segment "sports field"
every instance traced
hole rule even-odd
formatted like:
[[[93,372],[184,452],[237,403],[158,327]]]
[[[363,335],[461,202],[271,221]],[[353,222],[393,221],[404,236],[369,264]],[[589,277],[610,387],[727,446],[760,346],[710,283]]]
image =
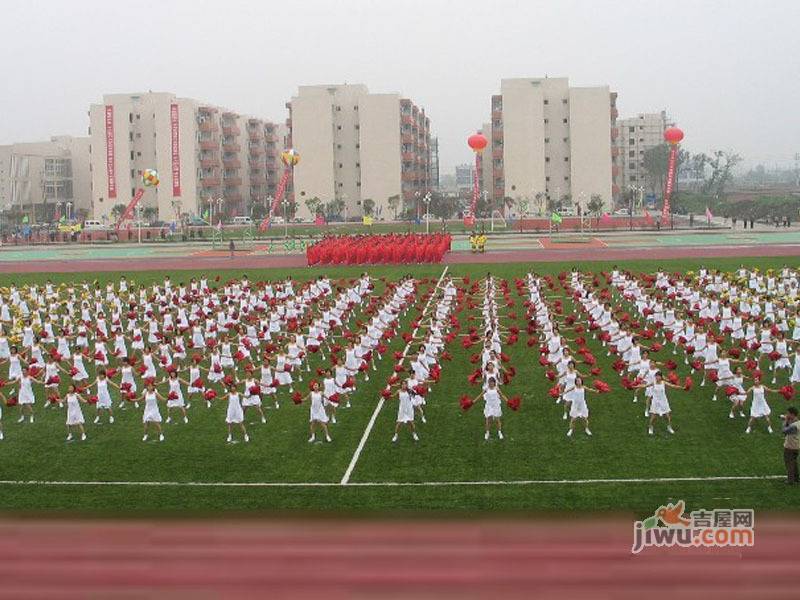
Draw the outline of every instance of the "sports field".
[[[64,410],[36,403],[36,423],[17,423],[18,407],[3,408],[4,441],[0,442],[0,504],[10,511],[66,510],[88,513],[207,513],[284,510],[365,512],[468,511],[632,511],[645,514],[666,500],[684,499],[690,506],[738,505],[759,510],[795,510],[798,489],[782,485],[782,436],[759,427],[747,436],[744,418],[728,419],[729,403],[723,394],[713,403],[711,386],[669,392],[676,435],[668,435],[662,427],[649,437],[641,403],[633,404],[598,339],[587,335],[586,346],[597,358],[601,379],[611,385],[611,393],[589,397],[593,436],[578,432],[567,438],[563,410],[547,393],[552,384],[539,362],[538,345],[527,345],[524,299],[515,290],[515,279],[532,272],[553,278],[574,267],[591,276],[611,269],[612,263],[536,263],[368,268],[377,294],[409,272],[420,282],[413,307],[401,319],[399,331],[411,331],[413,322],[430,311],[430,296],[445,273],[467,290],[490,271],[497,280],[507,280],[513,306],[503,306],[504,323],[522,330],[517,342],[502,349],[517,372],[503,392],[523,398],[519,411],[504,409],[504,440],[484,440],[481,407],[462,411],[458,401],[462,394],[478,395],[480,388],[467,382],[476,348],[464,348],[458,339],[446,347],[453,359],[441,362],[441,378],[427,393],[426,424],[417,423],[420,441],[415,443],[405,431],[396,444],[391,442],[397,410],[396,399],[383,400],[380,393],[394,370],[394,352],[404,352],[408,343],[399,335],[392,340],[368,381],[360,381],[350,409],[339,408],[338,423],[331,427],[332,443],[307,443],[308,405],[294,405],[284,389],[277,411],[266,401],[267,424],[251,418],[249,443],[226,444],[225,403],[193,402],[187,423],[165,425],[165,442],[141,442],[141,411],[129,405],[118,411],[115,424],[92,425],[93,410],[87,408],[87,442],[65,442]],[[302,281],[324,273],[334,281],[355,278],[363,268],[247,271],[251,281],[291,278]],[[0,275],[0,285],[88,280],[117,281],[120,273],[48,274]],[[621,269],[637,273],[697,271],[700,260],[654,261],[642,259],[618,264]],[[714,259],[713,269],[800,267],[800,257]],[[457,315],[463,332],[480,324],[480,291]],[[571,296],[555,285],[547,299],[563,303],[564,315],[577,314]],[[137,284],[163,282],[164,271],[131,274]],[[770,396],[774,428],[785,401],[779,396]],[[206,272],[212,281],[241,277],[241,271]],[[324,360],[313,354],[302,390]],[[175,283],[202,273],[170,272]],[[677,360],[679,377],[688,376],[690,367]]]

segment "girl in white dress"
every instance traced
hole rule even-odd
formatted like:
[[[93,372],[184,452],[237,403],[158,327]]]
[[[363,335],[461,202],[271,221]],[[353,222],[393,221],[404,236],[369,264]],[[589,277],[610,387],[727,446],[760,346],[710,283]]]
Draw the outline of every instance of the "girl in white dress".
[[[571,388],[565,389],[564,393],[569,395],[571,399],[569,428],[566,435],[571,437],[575,428],[576,423],[579,419],[584,421],[585,432],[587,436],[591,436],[592,434],[589,428],[589,412],[585,397],[586,392],[599,393],[595,388],[585,387],[581,377],[576,377]]]
[[[193,361],[188,368],[189,374],[187,388],[187,392],[190,403],[194,396],[202,397],[205,391],[205,386],[202,377],[203,370],[197,362]],[[206,400],[207,408],[211,408],[211,402]]]
[[[735,418],[734,411],[738,409],[740,417],[744,417],[744,403],[746,400],[746,392],[743,386],[744,378],[743,372],[741,367],[737,367],[735,373],[731,379],[727,382],[727,386],[730,386],[736,389],[736,393],[730,395],[731,407],[729,417],[731,419]]]
[[[653,382],[648,384],[652,392],[649,410],[649,417],[648,434],[653,436],[655,423],[658,418],[666,418],[667,422],[667,431],[671,434],[675,434],[671,421],[671,410],[666,393],[666,388],[682,389],[679,386],[671,384],[663,380],[662,374],[659,370],[655,375]]]
[[[336,386],[335,379],[332,374],[330,369],[326,369],[323,373],[324,377],[322,386],[324,402],[330,422],[336,425],[336,410],[338,407],[339,401],[339,397]]]
[[[243,413],[246,413],[247,408],[255,408],[260,415],[261,421],[262,423],[266,423],[266,418],[262,408],[261,393],[261,385],[251,376],[245,379],[244,386],[243,398],[241,403],[243,408]]]
[[[145,390],[142,396],[144,403],[143,426],[143,436],[142,441],[146,442],[148,439],[148,424],[158,432],[160,442],[164,442],[164,436],[161,425],[162,419],[158,404],[159,400],[164,402],[164,398],[156,391],[154,382],[150,381],[146,386]]]
[[[415,429],[414,416],[414,409],[412,401],[413,390],[408,389],[408,379],[401,387],[398,394],[398,410],[394,434],[392,440],[393,443],[397,442],[400,428],[407,425],[412,433],[412,437],[415,442],[420,440]]]
[[[332,440],[329,434],[328,427],[328,416],[325,407],[323,394],[318,381],[312,381],[310,385],[311,391],[303,400],[311,399],[310,406],[309,429],[310,436],[307,442],[312,443],[316,441],[316,430],[321,429],[324,433],[326,442],[331,442]]]
[[[800,382],[800,346],[795,347],[794,359],[794,363],[792,373],[790,377],[790,383],[796,383]]]
[[[244,422],[244,415],[237,389],[235,384],[230,384],[228,391],[228,402],[226,414],[226,420],[228,432],[227,441],[229,443],[233,442],[232,434],[233,426],[237,424],[242,431],[244,442],[249,442],[249,437]]]
[[[781,331],[779,331],[774,346],[774,351],[780,355],[778,359],[774,361],[772,365],[773,373],[772,384],[776,383],[779,368],[780,369],[793,369],[789,357],[789,353],[788,344],[785,338],[785,334]]]
[[[109,424],[114,424],[114,419],[112,409],[112,401],[109,386],[113,386],[119,388],[119,386],[108,378],[106,370],[100,367],[97,372],[97,378],[88,387],[97,385],[97,397],[96,412],[94,424],[100,424],[101,411],[106,411],[108,414],[108,420]]]
[[[134,374],[134,370],[132,358],[129,357],[124,360],[124,364],[120,367],[121,379],[120,390],[125,392],[126,396],[131,394],[136,397],[137,386]],[[125,401],[121,396],[119,407],[122,408],[125,406]],[[138,400],[136,404],[138,408]]]
[[[83,381],[89,379],[89,376],[83,361],[83,354],[79,352],[73,353],[73,365],[70,373],[73,381]]]
[[[79,432],[81,441],[85,441],[87,438],[84,427],[84,418],[80,404],[88,402],[82,396],[77,393],[75,384],[70,384],[68,388],[68,392],[66,396],[67,415],[66,420],[67,434],[66,441],[71,441],[73,437],[72,429],[76,427]]]
[[[502,408],[501,401],[509,401],[499,389],[495,378],[490,378],[487,383],[487,387],[473,402],[477,402],[482,398],[484,401],[484,410],[485,430],[484,439],[489,441],[491,425],[494,424],[497,432],[498,439],[504,439],[502,431]]]
[[[768,433],[773,433],[770,420],[771,410],[766,400],[766,392],[776,392],[778,391],[767,387],[762,384],[761,378],[756,376],[752,387],[745,392],[748,394],[752,393],[752,398],[750,410],[750,418],[745,433],[751,433],[752,427],[758,419],[762,419],[766,422]]]
[[[182,414],[184,423],[188,423],[188,417],[186,411],[187,406],[185,404],[181,384],[185,382],[179,378],[177,370],[171,370],[167,378],[160,383],[167,383],[169,387],[166,404],[167,408],[167,414],[166,423],[171,423],[172,419],[171,415],[172,409],[177,408]]]
[[[25,371],[18,380],[18,403],[22,412],[17,422],[23,422],[26,415],[29,416],[29,422],[34,424],[33,406],[35,402],[35,398],[32,386],[33,382],[42,383],[40,380],[36,379]]]

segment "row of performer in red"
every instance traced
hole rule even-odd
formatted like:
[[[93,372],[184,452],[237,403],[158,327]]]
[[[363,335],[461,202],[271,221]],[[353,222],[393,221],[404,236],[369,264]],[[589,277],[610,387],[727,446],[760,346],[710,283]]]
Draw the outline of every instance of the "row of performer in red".
[[[443,233],[425,234],[383,234],[352,236],[328,236],[310,246],[306,250],[308,265],[345,264],[400,264],[423,263],[439,263],[450,249],[452,235]]]

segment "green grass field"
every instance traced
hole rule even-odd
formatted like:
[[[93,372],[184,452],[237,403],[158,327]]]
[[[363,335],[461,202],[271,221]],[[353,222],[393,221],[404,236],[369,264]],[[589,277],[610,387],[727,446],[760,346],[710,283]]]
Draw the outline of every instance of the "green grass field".
[[[782,474],[782,436],[759,429],[745,436],[745,419],[728,420],[728,400],[710,402],[712,387],[670,393],[676,435],[668,436],[661,425],[656,436],[647,436],[642,403],[634,405],[597,341],[586,337],[614,393],[589,397],[593,438],[579,432],[567,439],[561,408],[546,393],[551,384],[538,362],[537,347],[527,348],[523,320],[517,345],[505,348],[518,374],[504,392],[524,397],[520,412],[504,411],[505,440],[484,441],[481,405],[464,414],[457,403],[462,392],[475,396],[479,389],[468,385],[469,354],[456,340],[448,348],[454,360],[442,363],[442,377],[428,395],[427,424],[418,424],[421,441],[415,444],[406,433],[396,445],[390,442],[397,410],[395,400],[388,401],[377,416],[346,486],[340,483],[367,428],[393,364],[388,355],[368,382],[360,381],[351,409],[340,409],[331,444],[307,443],[308,405],[294,406],[284,391],[280,410],[267,410],[268,424],[250,424],[250,444],[225,444],[224,402],[209,409],[196,402],[189,411],[190,423],[165,425],[166,442],[141,442],[141,411],[130,407],[118,412],[115,425],[92,425],[93,409],[86,407],[88,442],[64,442],[64,411],[36,406],[36,424],[17,424],[18,408],[3,408],[5,439],[0,445],[0,504],[6,512],[71,511],[86,513],[227,513],[261,511],[339,511],[357,513],[460,512],[619,511],[648,513],[667,500],[685,499],[690,507],[728,506],[764,510],[796,510],[799,489],[787,487],[778,479],[713,480],[717,477],[777,476]],[[525,314],[512,282],[530,270],[551,275],[575,266],[570,263],[534,264],[454,266],[448,274],[478,279],[489,270],[497,277],[509,279],[518,315]],[[731,270],[742,264],[763,268],[800,265],[799,258],[765,259],[706,260],[707,266]],[[618,264],[633,271],[696,270],[701,261],[641,261]],[[45,274],[25,276],[0,276],[0,284],[81,280],[81,275]],[[250,279],[312,278],[322,271],[309,269],[301,271],[248,271]],[[415,266],[411,272],[434,283],[442,272],[442,266]],[[400,278],[409,268],[369,268],[374,277]],[[163,280],[164,271],[129,275],[137,284]],[[333,278],[355,276],[362,268],[331,268],[324,271]],[[586,271],[610,270],[611,263],[576,265]],[[771,397],[775,427],[784,401]],[[85,274],[86,279],[104,282],[119,274]],[[188,280],[195,272],[170,273],[174,282]],[[389,354],[406,346],[399,337],[390,345]],[[470,326],[465,316],[479,312],[466,310],[460,314],[464,331]],[[241,272],[219,272],[222,278],[241,276]],[[686,481],[658,481],[663,478],[700,478]],[[45,486],[40,482],[87,482]],[[312,372],[321,362],[316,355],[311,360]],[[689,374],[681,363],[679,375]],[[408,312],[406,325],[417,312]],[[565,299],[566,313],[573,306]]]

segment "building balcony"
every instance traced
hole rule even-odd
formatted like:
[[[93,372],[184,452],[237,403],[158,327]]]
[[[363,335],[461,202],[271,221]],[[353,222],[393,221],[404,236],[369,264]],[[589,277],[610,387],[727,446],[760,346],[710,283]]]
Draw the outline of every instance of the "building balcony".
[[[229,152],[237,152],[237,153],[241,151],[241,146],[239,145],[241,144],[228,142],[229,143],[223,143],[222,147],[224,151]]]
[[[502,146],[497,148],[493,148],[492,151],[491,156],[492,154],[492,159],[502,159],[504,154]]]
[[[215,188],[220,186],[220,179],[215,176],[201,176],[201,186],[204,188]]]
[[[251,168],[256,168],[260,169],[264,168],[265,162],[265,161],[259,158],[253,157],[248,158],[248,163]]]
[[[620,169],[619,166],[613,165],[611,171],[612,169],[612,175],[613,177],[617,177],[620,173]]]
[[[417,174],[415,171],[411,170],[412,171],[406,171],[402,172],[401,177],[402,181],[405,182],[413,182],[417,180]]]
[[[619,112],[617,108],[613,106],[612,106],[610,111],[610,115],[612,120],[616,120],[619,116]]]
[[[493,109],[491,113],[491,117],[492,121],[498,120],[502,120],[502,109],[497,110]]]
[[[199,162],[201,168],[205,169],[214,168],[218,166],[220,162],[216,159],[210,158],[202,158]]]
[[[223,192],[223,196],[225,200],[233,202],[239,202],[242,200],[242,196],[241,192],[237,190],[233,190],[225,189]]]
[[[252,144],[249,148],[249,154],[252,156],[262,156],[265,152],[265,150],[263,146],[256,144]]]
[[[211,139],[213,140],[201,140],[199,143],[199,147],[203,150],[219,150],[219,141]]]
[[[611,148],[611,153],[612,157],[618,157],[620,153],[620,148],[615,146]]]
[[[239,187],[242,183],[242,177],[238,175],[234,175],[232,176],[225,176],[223,180],[225,186],[234,186]]]
[[[223,159],[223,166],[226,168],[230,168],[232,169],[241,167],[241,161],[238,159]]]
[[[401,143],[406,144],[415,144],[416,138],[417,137],[410,133],[403,133],[401,136]]]
[[[612,128],[611,129],[611,139],[614,140],[619,136],[619,129],[615,127],[614,127]]]
[[[402,161],[412,161],[416,158],[416,154],[413,152],[403,152],[402,151],[401,156]]]
[[[265,141],[268,143],[277,143],[278,141],[278,136],[274,133],[267,133],[265,136]]]
[[[202,132],[213,133],[219,131],[219,127],[214,121],[206,120],[198,124],[198,130]]]
[[[248,139],[250,143],[262,144],[264,140],[263,133],[259,130],[250,130],[248,134]]]
[[[498,129],[496,128],[492,128],[492,139],[497,141],[501,141],[503,138],[503,132],[502,128]]]
[[[620,193],[620,188],[618,185],[614,184],[612,184],[612,194],[614,194],[615,195]]]

